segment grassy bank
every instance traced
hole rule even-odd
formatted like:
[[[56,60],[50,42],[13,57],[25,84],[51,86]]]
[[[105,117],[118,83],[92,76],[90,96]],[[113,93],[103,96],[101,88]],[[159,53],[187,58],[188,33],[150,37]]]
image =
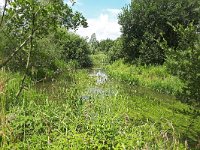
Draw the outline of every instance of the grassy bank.
[[[152,67],[139,66],[124,64],[122,60],[118,61],[117,61],[112,64],[107,66],[106,68],[108,72],[112,77],[117,79],[118,80],[124,81],[134,85],[137,85],[147,87],[155,90],[161,92],[166,93],[175,94],[181,91],[182,87],[184,86],[182,82],[176,77],[172,76],[169,74],[164,66],[159,66],[155,67],[151,66]]]
[[[27,82],[26,89],[18,99],[14,99],[17,91],[17,87],[21,78],[20,74],[12,74],[1,72],[1,77],[6,83],[1,91],[1,105],[0,140],[0,148],[3,149],[88,149],[185,149],[190,144],[191,148],[195,148],[199,140],[200,126],[200,120],[199,116],[195,116],[195,109],[190,106],[181,103],[175,100],[165,101],[143,95],[139,96],[135,94],[130,95],[127,89],[121,85],[108,83],[104,85],[96,85],[94,79],[89,77],[86,70],[80,70],[75,72],[71,77],[72,82],[65,82],[64,75],[62,79],[51,84],[51,89],[44,90],[40,89],[35,90],[34,86]],[[90,86],[98,86],[106,88],[110,88],[119,91],[113,95],[93,97],[87,101],[80,98]],[[9,78],[9,82],[5,80]]]

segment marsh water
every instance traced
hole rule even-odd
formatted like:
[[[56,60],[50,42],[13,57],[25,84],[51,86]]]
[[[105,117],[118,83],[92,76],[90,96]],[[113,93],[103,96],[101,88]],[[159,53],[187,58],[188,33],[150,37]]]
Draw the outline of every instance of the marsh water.
[[[118,93],[120,93],[120,95],[126,95],[133,96],[133,95],[150,97],[152,98],[166,100],[170,100],[175,98],[174,96],[157,92],[154,90],[149,89],[144,87],[131,85],[124,82],[118,81],[110,77],[109,76],[106,72],[106,71],[101,68],[94,68],[89,72],[89,76],[96,79],[96,86],[91,87],[88,89],[88,97],[94,96],[98,96],[97,95],[102,97],[109,96],[117,96]]]
[[[62,95],[59,93],[66,93],[64,92],[75,91],[79,88],[76,92],[74,92],[75,96],[84,101],[90,100],[101,99],[107,97],[115,97],[119,95],[124,97],[131,96],[136,96],[147,97],[159,100],[162,100],[170,102],[173,99],[175,99],[175,97],[171,95],[161,93],[151,89],[139,86],[130,85],[130,84],[116,80],[109,76],[104,69],[100,68],[94,68],[87,70],[85,79],[84,79],[80,79],[80,82],[74,84],[73,81],[64,80],[61,82],[53,81],[55,82],[46,82],[40,83],[36,86],[38,90],[47,92],[54,99],[61,99]],[[80,88],[79,87],[82,81],[82,80],[86,80],[82,84],[82,88]]]

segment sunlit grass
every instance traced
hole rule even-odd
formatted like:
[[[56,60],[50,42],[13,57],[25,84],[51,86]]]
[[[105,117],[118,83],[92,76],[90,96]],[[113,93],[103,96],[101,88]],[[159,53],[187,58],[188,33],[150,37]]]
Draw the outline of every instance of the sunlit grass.
[[[96,85],[93,78],[88,77],[87,70],[79,70],[74,74],[72,83],[66,82],[65,85],[63,79],[52,85],[56,89],[57,93],[53,93],[42,90],[37,92],[31,87],[23,92],[23,94],[14,105],[9,105],[8,111],[5,111],[4,119],[2,119],[0,130],[0,141],[2,149],[184,149],[188,143],[192,144],[197,143],[200,130],[200,117],[195,117],[194,108],[173,99],[167,101],[143,95],[132,94],[119,84],[109,81],[104,85]],[[105,96],[95,96],[88,100],[81,100],[80,98],[90,86],[98,86],[112,89],[116,93]],[[13,99],[16,87],[19,81],[16,77],[21,75],[11,75],[4,72],[4,76],[11,78],[9,85],[5,87],[8,95],[4,95],[6,99],[6,103]]]
[[[168,73],[166,67],[164,66],[156,66],[158,67],[150,66],[151,67],[147,66],[148,67],[143,66],[139,66],[124,64],[122,60],[116,62],[111,65],[107,66],[106,69],[107,69],[109,74],[113,77],[120,80],[125,81],[131,84],[136,85],[147,87],[153,89],[157,91],[166,93],[175,94],[181,91],[184,85],[181,81],[181,80],[176,77],[173,76]]]

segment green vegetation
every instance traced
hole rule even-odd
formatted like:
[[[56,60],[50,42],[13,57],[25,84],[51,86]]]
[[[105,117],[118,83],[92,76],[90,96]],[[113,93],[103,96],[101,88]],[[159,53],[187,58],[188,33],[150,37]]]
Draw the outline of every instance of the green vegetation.
[[[80,26],[87,27],[87,23],[85,18],[78,12],[73,12],[71,8],[68,5],[61,1],[44,1],[28,0],[24,1],[18,0],[13,1],[7,1],[9,6],[6,10],[6,13],[2,24],[0,30],[0,45],[1,60],[2,63],[1,68],[6,66],[10,70],[23,72],[28,75],[37,80],[40,80],[44,78],[54,78],[59,73],[66,69],[64,67],[68,62],[73,61],[79,67],[86,67],[91,66],[91,61],[89,58],[89,47],[85,39],[83,39],[76,35],[69,33],[68,29],[76,29]]]
[[[152,66],[136,66],[132,65],[124,64],[122,60],[121,61],[117,61],[111,65],[107,66],[106,69],[107,69],[109,74],[113,77],[134,85],[147,87],[151,89],[153,89],[160,92],[172,94],[174,95],[181,91],[184,85],[178,77],[172,76],[168,73],[166,67],[164,66],[160,66],[156,67]]]
[[[156,1],[152,0],[147,1],[143,0],[133,0],[131,4],[123,8],[121,14],[119,14],[119,24],[123,27],[121,28],[122,34],[121,38],[122,40],[122,46],[121,51],[117,49],[113,51],[111,57],[115,58],[118,55],[122,57],[127,61],[135,64],[146,65],[166,65],[170,73],[179,77],[185,85],[183,88],[182,92],[178,94],[179,99],[185,102],[200,102],[200,80],[199,76],[200,72],[200,60],[199,62],[200,54],[199,38],[200,16],[200,2],[197,0],[176,0],[178,1],[170,0],[160,0]]]
[[[93,64],[92,63],[89,57],[90,52],[89,50],[89,46],[85,39],[81,38],[77,35],[72,33],[66,33],[65,31],[63,41],[63,48],[62,57],[60,57],[66,61],[64,62],[72,61],[76,61],[79,66],[79,68],[89,67]]]
[[[175,26],[181,24],[186,29],[192,22],[194,26],[199,28],[199,22],[200,14],[199,7],[200,9],[200,4],[199,0],[156,0],[158,1],[152,0],[133,0],[130,5],[124,7],[122,12],[119,16],[119,23],[122,27],[121,32],[122,30],[123,47],[123,51],[124,55],[127,60],[136,62],[139,61],[143,64],[161,64],[161,65],[165,62],[166,58],[166,50],[159,44],[166,40],[166,44],[171,48],[176,48],[180,40],[176,32],[171,25]],[[194,38],[190,39],[188,36],[189,41],[193,42]]]
[[[110,58],[108,58],[110,62],[112,62],[119,59],[124,57],[122,52],[123,46],[123,42],[122,38],[120,38],[116,39],[113,43],[112,47],[110,47],[108,51],[108,57]]]
[[[99,67],[103,68],[104,66],[108,64],[108,57],[105,53],[101,52],[99,52],[90,56],[93,63],[94,67]]]
[[[92,34],[90,40],[84,39],[72,32],[80,26],[87,27],[86,19],[79,12],[75,12],[62,0],[9,0],[0,12],[0,134],[0,149],[57,149],[147,149],[162,149],[166,150],[177,149],[200,149],[200,143],[200,42],[198,33],[200,25],[200,4],[198,0],[135,0],[125,7],[119,15],[119,23],[122,27],[122,36],[114,40],[107,39],[99,42],[96,38],[96,33]]]
[[[105,39],[107,40],[101,40],[99,43],[99,47],[100,51],[107,52],[108,52],[111,47],[113,46],[114,42],[114,41],[110,39]]]
[[[183,92],[179,94],[179,97],[185,102],[190,102],[195,101],[200,102],[200,50],[200,42],[199,35],[196,33],[197,29],[192,25],[194,24],[189,24],[191,25],[186,28],[185,28],[181,25],[174,27],[174,29],[178,34],[179,40],[180,38],[178,45],[176,49],[172,49],[168,48],[169,50],[168,58],[167,63],[167,67],[171,73],[179,77],[186,85],[183,89]]]
[[[1,97],[1,102],[7,102],[2,104],[7,107],[8,111],[1,114],[0,138],[1,145],[3,149],[79,149],[102,149],[100,148],[111,149],[117,148],[121,149],[125,148],[129,149],[136,148],[140,149],[144,148],[161,149],[183,149],[189,145],[186,144],[195,145],[198,141],[198,137],[200,127],[199,116],[195,116],[195,109],[188,105],[183,104],[177,100],[171,99],[164,100],[142,94],[138,94],[131,89],[127,90],[124,86],[111,83],[103,85],[105,89],[109,88],[120,92],[113,95],[102,97],[101,95],[93,97],[89,100],[80,99],[81,95],[87,91],[87,88],[95,85],[95,81],[87,76],[85,70],[76,72],[72,77],[75,82],[71,83],[63,83],[62,79],[50,87],[56,93],[52,94],[49,88],[47,91],[41,89],[36,91],[30,87],[22,93],[20,100],[13,104],[13,101],[6,101],[9,99],[15,99],[16,87],[20,82],[20,78],[16,78],[9,81],[7,85],[4,89],[5,93]],[[13,78],[8,74],[1,71],[1,79]],[[20,75],[14,75],[15,77]]]

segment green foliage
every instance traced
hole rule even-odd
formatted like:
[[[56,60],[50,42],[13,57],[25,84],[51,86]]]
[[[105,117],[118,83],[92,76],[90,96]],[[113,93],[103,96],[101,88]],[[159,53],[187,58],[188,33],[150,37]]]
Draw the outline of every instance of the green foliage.
[[[196,27],[192,24],[189,25],[189,26],[185,28],[184,26],[180,25],[173,27],[176,32],[177,32],[179,40],[177,47],[173,49],[169,49],[168,55],[168,59],[167,64],[169,69],[171,73],[176,75],[185,82],[186,86],[184,87],[184,91],[182,92],[180,96],[182,97],[183,101],[189,102],[191,100],[195,100],[200,103],[200,51],[200,43],[198,37],[199,36],[196,32]]]
[[[146,64],[163,64],[166,58],[166,54],[165,49],[162,48],[159,43],[164,41],[165,38],[167,45],[171,48],[178,46],[179,39],[178,35],[169,24],[170,23],[173,25],[181,24],[185,27],[189,25],[192,21],[195,27],[199,25],[200,11],[199,12],[200,4],[198,0],[156,0],[158,1],[152,0],[133,0],[130,5],[123,8],[122,12],[119,16],[119,24],[123,27],[121,28],[123,40],[123,53],[125,54],[125,58],[131,61],[137,61],[139,58],[139,62]]]
[[[63,30],[72,29],[76,30],[78,26],[87,26],[86,19],[78,12],[73,12],[71,8],[66,4],[62,1],[54,1],[46,0],[48,1],[26,0],[16,0],[12,1],[9,1],[9,6],[6,10],[6,14],[5,19],[3,23],[3,28],[1,28],[0,39],[2,39],[0,43],[0,52],[2,55],[2,62],[11,56],[14,52],[17,47],[22,43],[31,35],[31,37],[26,45],[20,50],[16,53],[7,66],[10,70],[25,72],[29,75],[36,79],[47,78],[52,78],[64,69],[62,64],[64,63],[61,57],[63,54],[64,43],[62,43],[63,39],[62,38],[63,36],[59,33],[61,28]],[[76,49],[76,52],[79,58],[76,58],[81,66],[89,65],[90,60],[85,60],[88,58],[87,54],[87,50],[79,50],[83,52],[79,52]],[[75,59],[73,55],[68,61],[71,59]],[[68,34],[65,30],[64,34]],[[77,47],[79,45],[73,45]],[[60,40],[55,39],[56,37]]]
[[[102,67],[100,68],[106,67],[104,66],[108,64],[108,57],[105,53],[101,52],[99,52],[93,55],[90,55],[92,62],[94,66],[95,67],[99,67],[97,68]]]
[[[181,92],[184,85],[177,77],[173,76],[170,75],[167,71],[166,67],[164,66],[156,66],[158,67],[151,66],[145,67],[147,66],[138,66],[123,64],[125,63],[121,60],[114,62],[113,64],[106,67],[110,75],[115,78],[128,83],[135,85],[147,87],[155,90],[159,92],[165,93],[176,94],[179,92]]]
[[[109,48],[108,53],[109,61],[111,61],[111,62],[119,59],[123,57],[122,48],[123,50],[123,42],[122,38],[117,38],[119,39],[114,40],[113,45]]]
[[[23,92],[23,94],[15,105],[9,107],[9,111],[1,115],[0,130],[0,148],[5,149],[93,149],[154,149],[183,149],[187,148],[189,143],[190,148],[195,148],[200,130],[199,116],[195,117],[194,108],[171,98],[167,99],[161,99],[147,94],[142,96],[134,92],[134,89],[117,83],[113,84],[104,85],[104,87],[117,88],[118,94],[102,97],[95,96],[90,100],[80,102],[79,96],[89,87],[94,86],[94,81],[87,77],[86,71],[80,71],[73,74],[75,82],[70,84],[66,82],[65,78],[58,82],[65,82],[61,84],[54,83],[49,89],[37,90],[37,92],[31,88]],[[9,84],[9,87],[5,86],[5,92],[1,97],[1,103],[3,97],[11,98],[15,84]],[[13,80],[15,75],[11,77],[9,74],[1,72],[1,79],[7,77],[11,78],[10,82],[17,83],[17,80]]]
[[[89,45],[86,40],[68,31],[68,29],[76,29],[79,25],[88,26],[85,19],[79,12],[74,12],[61,0],[10,0],[9,4],[0,34],[0,63],[10,56],[19,45],[32,34],[28,42],[14,57],[7,66],[10,70],[27,74],[36,79],[58,77],[50,82],[45,81],[37,83],[27,77],[22,84],[23,74],[7,72],[3,68],[0,72],[0,149],[120,149],[199,149],[200,122],[199,107],[195,105],[189,105],[175,99],[174,95],[180,92],[185,100],[199,100],[200,70],[200,49],[197,31],[197,26],[199,19],[199,2],[195,0],[180,0],[176,1],[170,0],[160,0],[156,1],[136,0],[132,1],[131,5],[127,6],[119,17],[122,27],[123,37],[114,41],[106,40],[99,43],[96,39],[96,34],[92,35]],[[92,70],[76,70],[77,67],[90,67],[93,60],[95,67],[104,67],[114,80],[108,78],[105,83],[99,84],[94,81],[100,77],[88,73]],[[124,56],[132,61],[137,60],[139,66],[126,64],[121,60],[117,61],[111,65],[105,66],[109,59],[114,61]],[[167,66],[147,66],[143,64],[163,64],[167,56]],[[108,56],[101,52],[95,53],[101,49],[107,52]],[[16,97],[23,84],[23,89],[20,95]],[[177,76],[169,75],[167,68],[171,73]],[[96,54],[88,57],[91,52]]]
[[[48,78],[52,78],[59,74],[59,73],[63,72],[66,67],[60,65],[62,62],[63,64],[65,63],[61,58],[61,53],[63,49],[62,45],[59,45],[59,43],[56,43],[54,39],[55,37],[55,36],[51,34],[42,39],[38,39],[33,52],[32,51],[32,56],[30,62],[30,71],[27,73],[32,77],[37,79]],[[17,65],[19,64],[16,64],[13,66]],[[17,68],[16,66],[15,70]],[[21,68],[17,69],[20,70],[20,69]]]
[[[107,52],[108,52],[111,47],[113,46],[114,42],[114,41],[110,39],[105,39],[107,40],[101,40],[99,43],[99,47],[100,51]]]
[[[73,12],[71,8],[66,4],[63,3],[63,1],[53,1],[49,0],[45,1],[29,0],[14,0],[9,3],[9,7],[6,11],[7,13],[6,17],[5,24],[8,28],[9,31],[16,36],[17,35],[16,39],[17,38],[22,38],[26,37],[25,35],[30,33],[33,29],[37,31],[35,36],[39,36],[46,35],[50,30],[55,30],[61,26],[63,26],[67,28],[68,29],[75,29],[82,24],[85,28],[87,25],[85,18],[78,12]]]
[[[89,67],[93,64],[92,63],[89,57],[90,51],[89,46],[85,39],[84,39],[77,35],[72,33],[66,33],[66,35],[64,37],[63,45],[62,60],[63,58],[66,62],[73,61],[77,61],[79,67]]]

